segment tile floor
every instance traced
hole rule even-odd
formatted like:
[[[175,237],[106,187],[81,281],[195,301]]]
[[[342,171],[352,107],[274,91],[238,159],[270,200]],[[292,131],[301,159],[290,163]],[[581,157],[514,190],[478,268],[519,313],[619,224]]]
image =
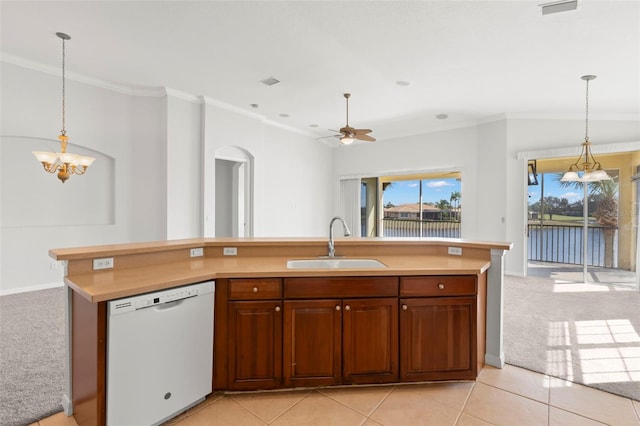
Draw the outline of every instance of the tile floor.
[[[401,426],[418,425],[462,425],[466,426],[495,425],[631,425],[640,426],[640,402],[621,397],[508,365],[501,369],[485,366],[476,382],[457,382],[338,388],[310,390],[225,394],[214,393],[202,403],[168,422],[165,426],[266,425],[323,425]],[[39,426],[76,426],[76,421],[60,413],[39,422]]]

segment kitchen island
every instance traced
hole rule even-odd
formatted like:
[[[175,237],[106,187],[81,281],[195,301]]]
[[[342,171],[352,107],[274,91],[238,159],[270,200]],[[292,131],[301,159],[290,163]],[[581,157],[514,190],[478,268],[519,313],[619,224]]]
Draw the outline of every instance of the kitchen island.
[[[249,239],[196,239],[50,250],[50,256],[59,261],[66,261],[65,283],[68,290],[69,382],[65,397],[65,412],[74,414],[79,424],[105,424],[106,400],[107,301],[215,279],[214,367],[213,382],[215,390],[249,390],[304,386],[432,380],[473,380],[485,363],[502,368],[502,298],[503,254],[512,247],[510,243],[480,242],[456,239],[408,239],[346,238],[336,240],[336,255],[357,259],[374,259],[384,264],[382,268],[349,268],[289,269],[286,261],[294,259],[314,259],[327,254],[327,240],[318,238],[253,238]],[[427,330],[435,339],[421,343]]]

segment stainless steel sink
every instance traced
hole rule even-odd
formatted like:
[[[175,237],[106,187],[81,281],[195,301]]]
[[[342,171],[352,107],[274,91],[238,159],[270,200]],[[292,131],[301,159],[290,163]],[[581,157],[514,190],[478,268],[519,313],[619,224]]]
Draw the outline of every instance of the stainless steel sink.
[[[375,259],[353,258],[318,258],[314,259],[295,259],[287,261],[287,268],[290,269],[367,269],[386,268],[387,266]]]

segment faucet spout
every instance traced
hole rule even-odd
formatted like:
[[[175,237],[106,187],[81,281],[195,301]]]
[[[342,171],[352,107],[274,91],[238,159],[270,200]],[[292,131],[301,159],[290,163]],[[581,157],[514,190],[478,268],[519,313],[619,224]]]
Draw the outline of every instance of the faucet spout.
[[[331,219],[329,230],[328,254],[327,256],[331,258],[335,257],[335,247],[333,231],[333,226],[336,221],[340,221],[343,227],[344,231],[344,236],[350,236],[351,233],[346,223],[342,217],[337,216]]]

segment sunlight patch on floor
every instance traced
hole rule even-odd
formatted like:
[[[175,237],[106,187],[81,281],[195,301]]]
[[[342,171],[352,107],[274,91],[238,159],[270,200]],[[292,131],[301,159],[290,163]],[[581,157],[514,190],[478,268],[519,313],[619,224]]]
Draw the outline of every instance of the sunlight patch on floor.
[[[608,319],[610,320],[568,321],[549,322],[548,339],[548,346],[554,349],[547,350],[547,367],[550,375],[566,376],[569,381],[573,380],[574,374],[581,375],[585,384],[640,381],[640,336],[628,319]],[[579,371],[573,371],[573,356],[570,349],[564,349],[571,345],[572,335],[578,345],[585,346],[578,349],[577,360]],[[620,343],[631,345],[619,347]]]

